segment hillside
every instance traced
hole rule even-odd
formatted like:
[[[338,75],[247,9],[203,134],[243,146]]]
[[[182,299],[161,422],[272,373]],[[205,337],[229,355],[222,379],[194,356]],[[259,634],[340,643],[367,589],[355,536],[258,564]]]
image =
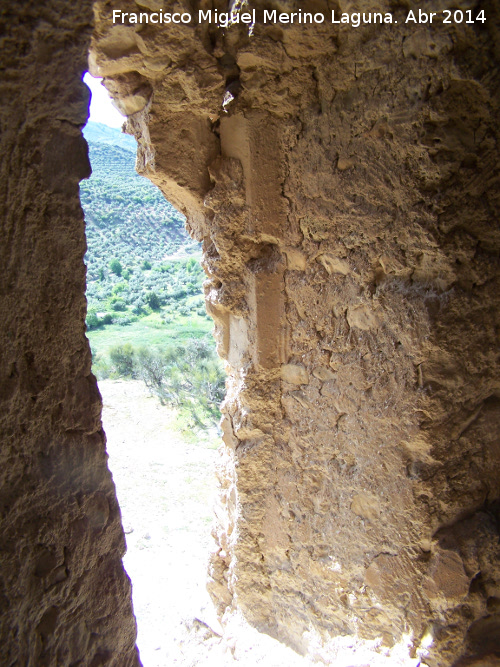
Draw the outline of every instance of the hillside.
[[[132,152],[135,154],[137,145],[135,139],[130,135],[126,134],[115,128],[110,127],[101,123],[93,122],[92,121],[87,123],[83,131],[84,136],[88,143],[107,144],[113,146],[117,146]]]
[[[153,264],[180,250],[187,254],[199,253],[199,245],[188,238],[184,228],[184,217],[166,201],[161,192],[149,181],[135,172],[135,139],[116,130],[97,123],[88,123],[84,133],[89,145],[89,152],[92,169],[92,177],[80,184],[81,198],[86,217],[88,250],[86,258],[89,284],[108,272],[110,262],[114,259],[119,260],[124,270],[135,270],[145,259]]]
[[[189,340],[205,338],[212,328],[212,322],[206,313],[202,293],[203,272],[199,260],[201,256],[199,244],[189,238],[184,228],[184,217],[170,205],[156,187],[135,172],[135,140],[114,129],[95,123],[89,123],[85,129],[93,172],[91,178],[81,183],[81,202],[85,213],[88,250],[85,259],[87,266],[87,329],[93,352],[93,368],[98,377],[138,376],[144,373],[144,350],[156,350],[160,356],[166,348],[182,343],[186,373],[192,357],[204,365],[205,371],[213,367],[205,360],[214,358],[213,339],[208,343],[209,351],[205,352],[205,343],[190,348]],[[161,356],[162,369],[173,369]],[[193,385],[195,373],[189,382],[183,380],[185,387]],[[141,358],[143,366],[140,370],[137,366]],[[156,388],[160,393],[166,389],[162,386]],[[195,349],[194,357],[186,352]],[[125,361],[122,346],[126,346]],[[175,372],[180,373],[178,361]],[[205,412],[213,408],[205,406]]]
[[[184,228],[184,217],[167,202],[158,188],[135,172],[135,140],[115,129],[96,123],[88,123],[85,129],[93,175],[81,184],[81,201],[85,213],[88,250],[85,259],[87,266],[87,297],[89,305],[88,327],[96,328],[97,324],[126,323],[135,317],[148,315],[148,309],[159,311],[171,301],[183,307],[182,315],[188,313],[186,298],[201,294],[202,270],[197,260],[200,252],[198,244],[189,238]],[[196,307],[203,306],[201,296],[197,296]]]

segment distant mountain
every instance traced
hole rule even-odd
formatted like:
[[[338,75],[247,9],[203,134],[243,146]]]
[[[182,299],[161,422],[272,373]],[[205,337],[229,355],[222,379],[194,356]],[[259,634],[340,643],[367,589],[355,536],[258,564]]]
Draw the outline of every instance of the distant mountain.
[[[133,137],[122,132],[121,130],[107,126],[103,124],[94,122],[89,122],[85,127],[83,131],[84,136],[88,142],[118,146],[129,151],[136,152],[137,144]]]

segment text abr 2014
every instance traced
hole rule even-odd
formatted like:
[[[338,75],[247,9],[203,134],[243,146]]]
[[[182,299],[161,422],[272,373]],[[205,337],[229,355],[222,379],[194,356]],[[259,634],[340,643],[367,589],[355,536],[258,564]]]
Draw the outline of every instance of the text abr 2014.
[[[408,11],[404,23],[411,24],[434,24],[440,21],[445,24],[472,24],[477,22],[484,23],[486,19],[484,10],[477,11],[469,10],[442,10],[435,12],[427,12],[420,9]],[[146,23],[159,24],[193,24],[193,15],[188,12],[181,13],[151,12],[123,12],[119,10],[113,10],[112,18],[114,23],[142,24]],[[367,12],[337,13],[332,9],[330,20],[331,24],[348,25],[356,29],[365,24],[397,24],[398,21],[391,12]],[[215,10],[198,10],[197,23],[208,23],[215,24],[222,28],[226,28],[239,23],[253,25],[257,22],[256,11],[246,12],[219,12]],[[262,22],[266,24],[322,24],[326,22],[325,14],[300,11],[286,13],[275,10],[263,10]]]

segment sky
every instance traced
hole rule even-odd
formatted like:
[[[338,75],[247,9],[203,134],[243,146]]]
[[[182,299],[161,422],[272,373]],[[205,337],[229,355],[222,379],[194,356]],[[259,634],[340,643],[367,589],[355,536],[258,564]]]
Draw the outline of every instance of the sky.
[[[111,99],[107,91],[101,84],[103,78],[94,78],[88,72],[84,75],[83,80],[90,89],[92,94],[90,108],[90,115],[89,120],[107,125],[111,127],[120,128],[126,117],[121,115],[119,111],[112,105]]]

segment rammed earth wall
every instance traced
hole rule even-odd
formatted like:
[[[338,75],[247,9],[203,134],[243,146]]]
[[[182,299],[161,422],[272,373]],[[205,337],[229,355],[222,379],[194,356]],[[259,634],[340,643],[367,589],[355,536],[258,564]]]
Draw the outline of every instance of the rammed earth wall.
[[[251,623],[307,654],[314,643],[342,634],[377,639],[390,649],[410,635],[412,656],[427,651],[427,665],[495,664],[500,647],[499,487],[498,272],[498,162],[499,20],[496,2],[481,3],[487,22],[422,25],[404,20],[421,6],[381,2],[376,10],[392,13],[398,22],[390,25],[289,25],[239,24],[221,31],[214,25],[113,25],[112,11],[138,12],[135,1],[94,2],[96,22],[90,57],[92,73],[102,75],[139,141],[138,169],[161,187],[167,198],[188,216],[189,230],[204,243],[207,307],[215,319],[217,343],[228,369],[217,549],[212,560],[210,588],[221,614],[239,607]],[[100,428],[99,405],[84,336],[83,222],[77,199],[77,183],[89,170],[79,132],[86,111],[80,79],[89,34],[90,6],[53,2],[49,5],[11,4],[4,58],[2,125],[3,169],[1,187],[3,220],[2,391],[5,443],[2,450],[2,579],[3,639],[11,664],[135,664],[134,635],[127,585],[119,560],[123,541]],[[164,12],[230,11],[228,2],[165,2]],[[298,3],[254,1],[244,11],[298,10]],[[303,12],[343,12],[336,2],[300,2]],[[138,10],[159,11],[159,3],[148,0]],[[361,0],[359,12],[374,9]]]
[[[307,653],[313,636],[327,640],[340,633],[381,640],[389,648],[410,634],[413,654],[430,644],[429,664],[450,665],[461,657],[500,649],[498,522],[499,479],[498,282],[498,15],[493,3],[480,5],[488,21],[443,24],[443,15],[421,24],[406,18],[434,8],[381,3],[376,10],[393,15],[393,24],[264,24],[264,10],[318,12],[341,19],[343,6],[318,2],[250,3],[240,10],[257,14],[252,30],[241,22],[222,30],[206,20],[196,25],[112,25],[112,10],[135,11],[134,3],[97,4],[97,23],[91,58],[93,73],[103,75],[119,106],[138,110],[128,125],[140,141],[139,166],[188,217],[189,229],[204,244],[207,305],[215,320],[218,346],[230,372],[224,422],[225,446],[217,552],[211,564],[211,589],[221,612],[238,606],[254,625]],[[166,3],[162,11],[226,12],[228,3]],[[363,1],[356,10],[368,12],[374,9]]]

